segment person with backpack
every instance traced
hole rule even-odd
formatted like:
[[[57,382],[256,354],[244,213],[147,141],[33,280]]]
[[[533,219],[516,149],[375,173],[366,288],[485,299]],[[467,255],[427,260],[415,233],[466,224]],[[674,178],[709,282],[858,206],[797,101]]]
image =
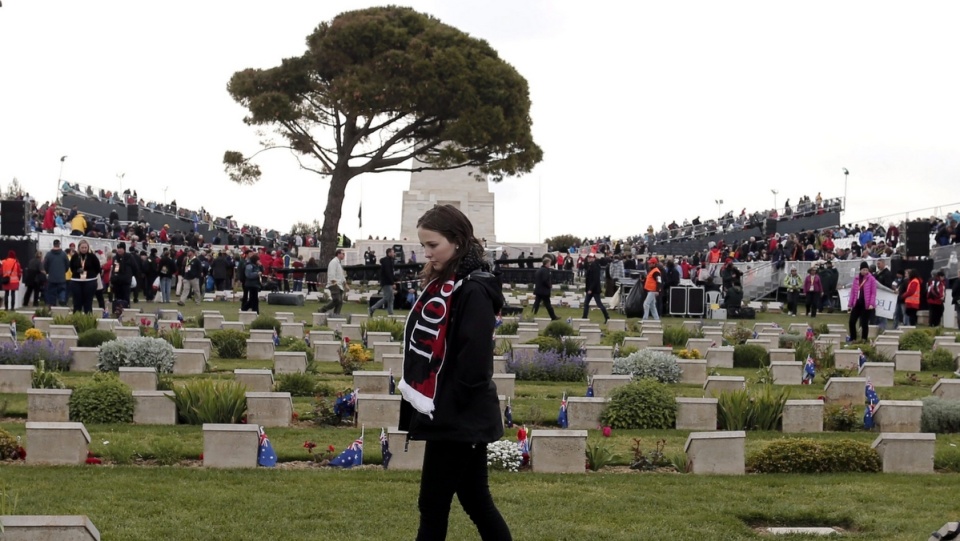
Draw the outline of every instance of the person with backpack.
[[[933,280],[927,285],[927,300],[929,311],[929,323],[930,327],[938,327],[941,325],[944,312],[945,291],[946,287],[944,271],[940,270],[935,274]]]

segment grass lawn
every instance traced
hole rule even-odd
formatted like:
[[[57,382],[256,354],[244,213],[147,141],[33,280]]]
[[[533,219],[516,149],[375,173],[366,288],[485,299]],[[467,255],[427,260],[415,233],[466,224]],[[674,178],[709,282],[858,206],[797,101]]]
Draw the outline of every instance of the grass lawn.
[[[21,463],[0,462],[0,488],[17,497],[17,514],[87,514],[107,540],[305,539],[310,538],[410,539],[416,534],[419,473],[381,470],[378,427],[366,427],[364,467],[349,471],[313,467],[302,443],[313,440],[320,449],[332,444],[339,452],[360,433],[353,427],[323,427],[302,421],[291,427],[267,430],[282,465],[276,469],[217,471],[195,467],[203,448],[201,426],[88,425],[93,453],[105,459],[106,465],[78,467],[29,467]],[[871,474],[845,475],[749,475],[741,477],[692,476],[673,473],[638,473],[627,470],[637,444],[647,454],[662,440],[666,457],[681,454],[689,432],[674,430],[615,430],[609,440],[591,429],[588,443],[602,441],[616,456],[613,469],[578,476],[492,472],[490,487],[517,540],[762,539],[754,528],[760,525],[840,526],[846,531],[845,539],[922,539],[956,516],[955,495],[960,479],[954,472],[923,476]],[[514,419],[535,428],[554,428],[561,395],[584,396],[587,383],[519,381],[513,403]],[[917,399],[927,396],[940,373],[922,372],[912,378],[897,372],[895,387],[877,389],[881,399]],[[26,394],[0,394],[0,427],[16,435],[25,435]],[[230,379],[235,368],[272,368],[272,361],[212,358],[207,377]],[[455,502],[448,539],[479,539],[468,518]],[[338,388],[349,388],[352,381],[336,363],[320,363],[317,379]],[[960,469],[960,434],[940,434],[936,444],[937,455],[951,455]],[[187,318],[198,316],[201,309],[218,309],[232,321],[240,304],[216,302],[179,308]],[[300,307],[262,305],[261,313],[289,312],[309,323],[318,303]],[[747,432],[746,451],[748,456],[771,440],[786,437],[780,432]],[[868,443],[876,439],[876,432],[809,434],[814,439],[848,438]],[[824,392],[819,375],[814,385],[790,387],[791,398],[815,398]],[[774,321],[783,327],[804,319],[766,313],[758,315],[758,321]],[[699,385],[672,385],[676,396],[703,396]],[[719,374],[744,376],[750,382],[758,377],[755,369],[718,369]],[[294,410],[300,413],[313,411],[313,398],[294,398]],[[91,376],[87,374],[65,373],[64,382],[73,387]],[[815,323],[846,323],[846,315],[823,314]],[[557,308],[559,317],[580,317],[581,310]],[[366,305],[347,303],[343,312],[365,313]],[[138,304],[147,313],[172,305]],[[590,319],[602,323],[602,315],[593,309]],[[679,325],[682,320],[667,318],[664,325]],[[176,466],[142,465],[158,463],[180,463]],[[382,366],[372,362],[366,369],[379,370]],[[175,383],[193,379],[177,376]]]
[[[669,474],[616,474],[552,475],[493,473],[490,487],[517,540],[566,540],[761,539],[751,525],[825,525],[845,527],[846,539],[920,540],[956,516],[956,476],[848,475],[801,476],[791,475],[754,475],[734,478]],[[5,487],[19,497],[18,513],[88,514],[106,539],[117,541],[169,539],[185,540],[412,539],[417,525],[418,474],[366,468],[360,471],[340,471],[328,469],[217,471],[194,468],[140,467],[44,467],[4,466],[0,468]],[[448,539],[480,539],[458,504],[454,502]]]

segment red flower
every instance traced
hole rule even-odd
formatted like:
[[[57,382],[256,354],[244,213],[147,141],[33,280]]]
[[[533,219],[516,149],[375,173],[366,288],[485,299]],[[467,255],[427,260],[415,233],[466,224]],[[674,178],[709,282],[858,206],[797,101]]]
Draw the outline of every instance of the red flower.
[[[604,426],[602,429],[602,433],[604,437],[610,437],[611,435],[612,430],[610,426]]]
[[[102,461],[98,458],[93,455],[93,453],[88,451],[88,456],[85,462],[87,464],[95,465],[100,464],[102,464]]]
[[[202,452],[199,456],[199,460],[201,460],[201,462],[204,458],[204,456]]]
[[[349,337],[344,337],[344,341],[347,343],[351,342],[350,341]]]
[[[316,443],[309,441],[305,441],[303,445],[303,447],[307,449],[309,453],[313,451],[312,450],[318,445]]]
[[[327,450],[329,451],[327,452],[333,453],[335,451],[335,447],[333,445],[329,445]]]
[[[21,446],[20,445],[17,449],[15,459],[24,460],[25,460],[26,456],[26,449]]]
[[[293,420],[298,420],[299,416],[297,412],[294,412],[292,415]]]

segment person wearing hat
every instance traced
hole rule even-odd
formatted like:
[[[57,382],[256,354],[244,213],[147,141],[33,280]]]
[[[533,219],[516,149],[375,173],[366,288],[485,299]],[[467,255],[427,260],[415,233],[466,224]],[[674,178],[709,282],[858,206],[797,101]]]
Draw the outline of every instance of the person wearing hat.
[[[9,250],[7,257],[0,265],[0,280],[4,294],[4,310],[15,310],[16,306],[16,295],[20,285],[23,275],[23,271],[14,250]],[[27,303],[26,297],[23,304]]]
[[[596,255],[592,252],[587,255],[585,266],[585,286],[586,296],[583,303],[583,319],[587,319],[589,315],[589,303],[594,298],[596,302],[604,317],[604,324],[609,320],[609,316],[602,302],[601,291],[601,270],[600,265],[596,260]]]
[[[660,318],[658,311],[658,298],[663,286],[663,282],[660,269],[658,266],[658,259],[652,256],[648,261],[648,271],[644,283],[645,298],[643,304],[643,320],[650,318],[654,320],[659,320]]]
[[[869,264],[864,260],[860,265],[859,273],[855,277],[851,285],[848,305],[850,310],[849,327],[849,341],[856,341],[856,324],[859,320],[860,330],[860,340],[866,342],[868,338],[868,325],[875,312],[878,280],[871,274]]]
[[[944,311],[945,292],[946,286],[944,270],[939,270],[927,286],[927,300],[929,312],[929,323],[930,327],[940,327]]]
[[[110,281],[113,294],[113,312],[115,316],[119,317],[122,313],[124,309],[130,306],[130,296],[133,279],[137,275],[139,266],[132,255],[126,251],[126,242],[119,242],[116,247],[116,253],[113,257],[111,264]]]
[[[838,271],[834,268],[833,261],[828,259],[818,271],[818,275],[820,279],[822,290],[820,306],[819,311],[823,312],[828,305],[832,309],[834,305],[833,295],[836,291],[839,275]]]
[[[787,313],[793,317],[796,317],[797,311],[797,306],[799,299],[799,294],[803,285],[803,280],[799,277],[796,266],[790,269],[790,273],[784,278],[783,286],[785,287],[787,294]]]
[[[195,304],[199,305],[201,301],[202,295],[200,288],[200,279],[202,271],[201,267],[201,263],[194,248],[189,248],[183,262],[182,275],[184,283],[180,299],[177,304],[184,307],[185,302],[192,292],[194,295]]]

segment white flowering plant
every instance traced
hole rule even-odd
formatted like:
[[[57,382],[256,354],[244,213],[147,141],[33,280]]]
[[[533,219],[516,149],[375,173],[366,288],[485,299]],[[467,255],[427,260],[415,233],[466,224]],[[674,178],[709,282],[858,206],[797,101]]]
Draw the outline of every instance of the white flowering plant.
[[[509,440],[502,440],[491,443],[487,447],[487,464],[489,469],[515,472],[519,471],[522,461],[522,453],[517,443]]]

